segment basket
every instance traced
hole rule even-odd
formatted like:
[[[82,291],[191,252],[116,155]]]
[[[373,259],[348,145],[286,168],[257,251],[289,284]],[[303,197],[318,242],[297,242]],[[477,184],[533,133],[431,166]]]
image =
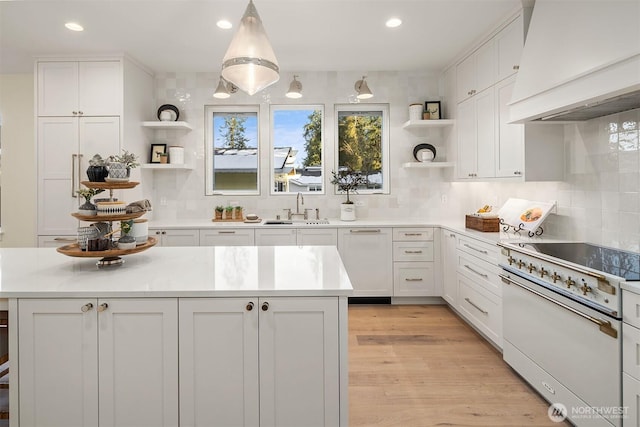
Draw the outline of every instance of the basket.
[[[475,230],[483,232],[500,232],[500,218],[483,218],[471,215],[465,215],[465,227]]]

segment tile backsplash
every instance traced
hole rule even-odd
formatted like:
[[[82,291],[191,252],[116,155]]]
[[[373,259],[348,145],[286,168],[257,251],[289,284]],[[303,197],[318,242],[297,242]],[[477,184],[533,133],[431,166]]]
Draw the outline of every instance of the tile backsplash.
[[[485,204],[500,206],[510,197],[544,201],[557,200],[557,209],[544,224],[545,234],[562,238],[583,240],[640,252],[640,163],[638,127],[640,110],[636,110],[565,126],[565,180],[561,182],[452,182],[452,170],[417,170],[401,168],[402,163],[412,161],[412,149],[417,143],[426,142],[436,145],[439,160],[445,160],[456,133],[438,129],[420,138],[400,128],[408,118],[408,104],[430,100],[443,100],[444,118],[448,117],[446,100],[442,98],[437,73],[378,72],[367,74],[367,80],[375,96],[371,102],[390,104],[391,147],[390,162],[391,195],[357,195],[353,198],[364,205],[357,207],[358,217],[367,219],[405,217],[433,220],[459,218]],[[214,73],[165,73],[155,76],[156,104],[174,104],[180,108],[181,118],[193,125],[193,131],[178,136],[158,131],[154,134],[152,141],[173,145],[177,136],[178,142],[195,161],[196,168],[192,171],[145,172],[144,179],[153,181],[148,195],[154,202],[154,219],[165,220],[207,219],[212,217],[214,206],[235,201],[244,206],[247,212],[254,212],[265,218],[281,213],[283,207],[295,207],[295,194],[271,196],[268,190],[268,157],[262,157],[261,192],[260,196],[204,196],[204,105],[259,104],[268,111],[269,104],[325,104],[325,161],[328,171],[335,167],[335,153],[333,113],[334,104],[353,101],[353,84],[363,74],[356,72],[296,72],[303,85],[303,99],[294,101],[285,98],[284,94],[293,75],[283,75],[277,84],[252,97],[239,92],[223,102],[212,97],[219,75]],[[339,214],[339,204],[345,196],[336,195],[329,184],[325,195],[305,195],[306,208],[320,208],[322,217],[336,218]]]

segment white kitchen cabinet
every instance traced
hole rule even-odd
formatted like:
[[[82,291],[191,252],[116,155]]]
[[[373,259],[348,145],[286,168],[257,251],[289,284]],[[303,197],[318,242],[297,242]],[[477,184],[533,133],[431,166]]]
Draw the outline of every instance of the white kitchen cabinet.
[[[86,172],[89,160],[95,153],[118,153],[120,149],[120,117],[39,117],[38,122],[37,138],[38,166],[38,235],[76,235],[78,221],[68,214],[77,210],[78,206],[85,201],[74,192],[82,187],[80,181],[87,180]]]
[[[520,61],[523,49],[525,32],[524,31],[524,22],[522,14],[518,16],[497,34],[494,39],[496,48],[497,81],[500,81],[516,73],[519,69]]]
[[[640,400],[640,328],[640,295],[627,290],[622,290],[623,313],[622,340],[623,400],[623,407],[627,407],[626,417],[624,420],[624,425],[638,426],[640,423],[640,407],[638,403]]]
[[[496,93],[498,128],[498,135],[496,141],[496,157],[495,164],[497,177],[505,177],[522,176],[524,172],[524,125],[520,124],[510,124],[510,114],[508,105],[511,101],[512,92],[515,85],[515,76],[496,85],[495,91]]]
[[[122,61],[108,60],[102,61],[38,61],[37,66],[37,82],[38,116],[120,116],[122,111],[123,82],[122,77]]]
[[[389,297],[393,295],[393,271],[392,228],[385,228],[353,227],[355,228],[339,228],[338,233],[338,249],[354,289],[353,296],[358,297]]]
[[[42,425],[79,426],[176,426],[178,422],[178,362],[177,299],[102,299],[79,298],[75,299],[23,299],[18,302],[18,342],[20,347],[17,373],[19,380],[20,424],[24,426]]]
[[[225,227],[218,229],[201,229],[199,232],[199,246],[251,246],[255,245],[254,228],[229,228]]]
[[[200,246],[200,233],[198,229],[163,229],[149,228],[149,236],[155,237],[157,240],[157,245],[162,246],[174,247],[177,246]]]
[[[443,228],[441,235],[442,272],[443,290],[442,294],[445,301],[453,307],[457,307],[457,234]]]
[[[286,228],[272,228],[268,229],[255,229],[255,244],[259,246],[272,246],[276,245],[287,246],[295,245],[302,246],[306,245],[323,246],[337,246],[337,228],[300,228],[296,229]]]
[[[457,176],[461,179],[472,179],[494,177],[495,173],[495,99],[493,86],[458,105],[458,161]]]
[[[459,63],[456,67],[457,101],[460,103],[469,98],[477,95],[492,85],[496,83],[496,60],[495,45],[493,40],[490,40],[477,49],[470,55]]]
[[[622,406],[626,411],[624,414],[624,426],[636,426],[640,425],[640,381],[624,372],[622,374]]]
[[[229,426],[340,426],[340,370],[337,298],[296,298],[275,297],[271,298],[180,299],[180,426],[212,425]]]
[[[393,285],[395,297],[439,296],[441,291],[435,279],[434,246],[434,228],[393,228],[393,272],[394,278]]]

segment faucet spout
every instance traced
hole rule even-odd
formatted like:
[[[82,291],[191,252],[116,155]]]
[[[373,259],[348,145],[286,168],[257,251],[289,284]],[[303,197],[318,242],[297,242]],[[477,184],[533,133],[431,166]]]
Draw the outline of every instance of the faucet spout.
[[[299,192],[298,191],[296,198],[296,213],[298,214],[302,213],[300,211],[300,204],[304,205],[304,199],[301,193]]]

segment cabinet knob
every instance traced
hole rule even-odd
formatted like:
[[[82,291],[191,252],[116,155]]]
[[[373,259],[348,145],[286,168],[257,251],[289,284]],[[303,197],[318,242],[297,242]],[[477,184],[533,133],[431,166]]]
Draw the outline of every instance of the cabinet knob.
[[[513,70],[519,70],[519,65],[514,65],[513,68]]]
[[[79,113],[76,111],[72,111],[73,116],[74,115],[77,115]]]
[[[264,302],[261,307],[262,311],[267,311],[269,308],[269,304],[268,302]]]
[[[93,308],[93,304],[91,303],[86,303],[81,307],[81,311],[83,312],[87,312]]]
[[[155,233],[156,235],[160,235],[162,233],[160,231],[156,231]]]
[[[83,111],[78,111],[79,116],[80,115],[83,115]]]
[[[253,307],[254,309],[254,304],[253,302],[249,302],[246,306],[246,310],[248,311],[252,311]]]
[[[97,309],[99,313],[100,312],[104,312],[108,308],[108,304],[107,303],[103,303],[99,305]]]

